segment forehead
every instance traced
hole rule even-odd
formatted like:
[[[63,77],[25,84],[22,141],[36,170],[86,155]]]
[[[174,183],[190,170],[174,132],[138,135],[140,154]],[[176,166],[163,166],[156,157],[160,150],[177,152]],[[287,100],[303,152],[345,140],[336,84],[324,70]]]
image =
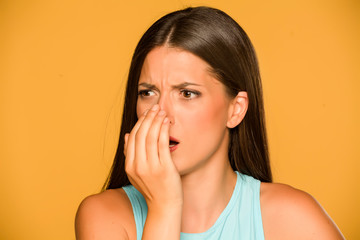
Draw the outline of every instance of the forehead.
[[[163,47],[157,47],[150,51],[146,57],[142,68],[139,83],[146,82],[154,84],[159,83],[170,83],[177,84],[183,82],[194,82],[200,84],[221,84],[214,76],[214,75],[211,71],[211,66],[199,57],[187,51],[181,49],[162,46]]]

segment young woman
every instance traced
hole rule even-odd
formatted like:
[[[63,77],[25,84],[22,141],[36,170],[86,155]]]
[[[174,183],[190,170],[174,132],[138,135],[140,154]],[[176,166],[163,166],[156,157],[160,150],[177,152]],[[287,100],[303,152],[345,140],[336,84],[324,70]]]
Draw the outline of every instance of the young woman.
[[[342,234],[319,204],[308,194],[286,185],[272,183],[267,146],[261,84],[257,60],[251,43],[243,29],[231,18],[222,11],[206,7],[196,7],[174,12],[163,17],[153,24],[142,37],[135,50],[129,73],[119,143],[113,166],[103,192],[86,198],[80,205],[76,218],[76,235],[78,240],[97,239],[154,239],[158,240],[187,239],[322,239],[343,239]]]

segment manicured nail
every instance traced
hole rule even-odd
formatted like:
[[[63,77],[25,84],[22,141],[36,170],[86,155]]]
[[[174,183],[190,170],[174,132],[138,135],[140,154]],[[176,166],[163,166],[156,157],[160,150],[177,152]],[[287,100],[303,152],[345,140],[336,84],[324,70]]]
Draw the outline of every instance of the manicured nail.
[[[168,123],[169,120],[166,116],[163,121],[164,124]]]
[[[153,111],[157,111],[159,109],[159,105],[157,104],[153,106],[151,110]]]

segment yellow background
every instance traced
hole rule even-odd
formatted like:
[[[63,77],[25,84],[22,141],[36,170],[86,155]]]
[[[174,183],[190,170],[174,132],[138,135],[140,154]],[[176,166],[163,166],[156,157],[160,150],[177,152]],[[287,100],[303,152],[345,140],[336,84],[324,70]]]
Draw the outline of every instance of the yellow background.
[[[99,191],[110,168],[120,124],[120,115],[124,84],[133,50],[142,33],[159,17],[170,11],[188,6],[207,5],[222,9],[240,23],[252,40],[258,54],[263,80],[272,165],[275,181],[287,183],[310,193],[321,203],[348,239],[360,239],[359,221],[360,209],[360,196],[358,184],[360,173],[359,127],[360,83],[360,3],[355,0],[281,0],[193,1],[179,0],[175,1],[157,0],[148,1],[94,0],[1,0],[0,5],[0,132],[1,139],[0,158],[0,239],[74,239],[73,221],[78,204],[86,196]]]

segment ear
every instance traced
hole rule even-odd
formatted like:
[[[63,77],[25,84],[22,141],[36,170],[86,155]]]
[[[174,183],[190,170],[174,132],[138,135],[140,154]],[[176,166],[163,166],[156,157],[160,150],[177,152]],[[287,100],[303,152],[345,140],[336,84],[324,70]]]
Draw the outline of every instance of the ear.
[[[243,91],[242,91],[238,93],[238,94],[232,101],[229,107],[228,112],[228,116],[227,127],[230,128],[235,128],[243,119],[244,118],[248,108],[248,99],[247,92]]]

